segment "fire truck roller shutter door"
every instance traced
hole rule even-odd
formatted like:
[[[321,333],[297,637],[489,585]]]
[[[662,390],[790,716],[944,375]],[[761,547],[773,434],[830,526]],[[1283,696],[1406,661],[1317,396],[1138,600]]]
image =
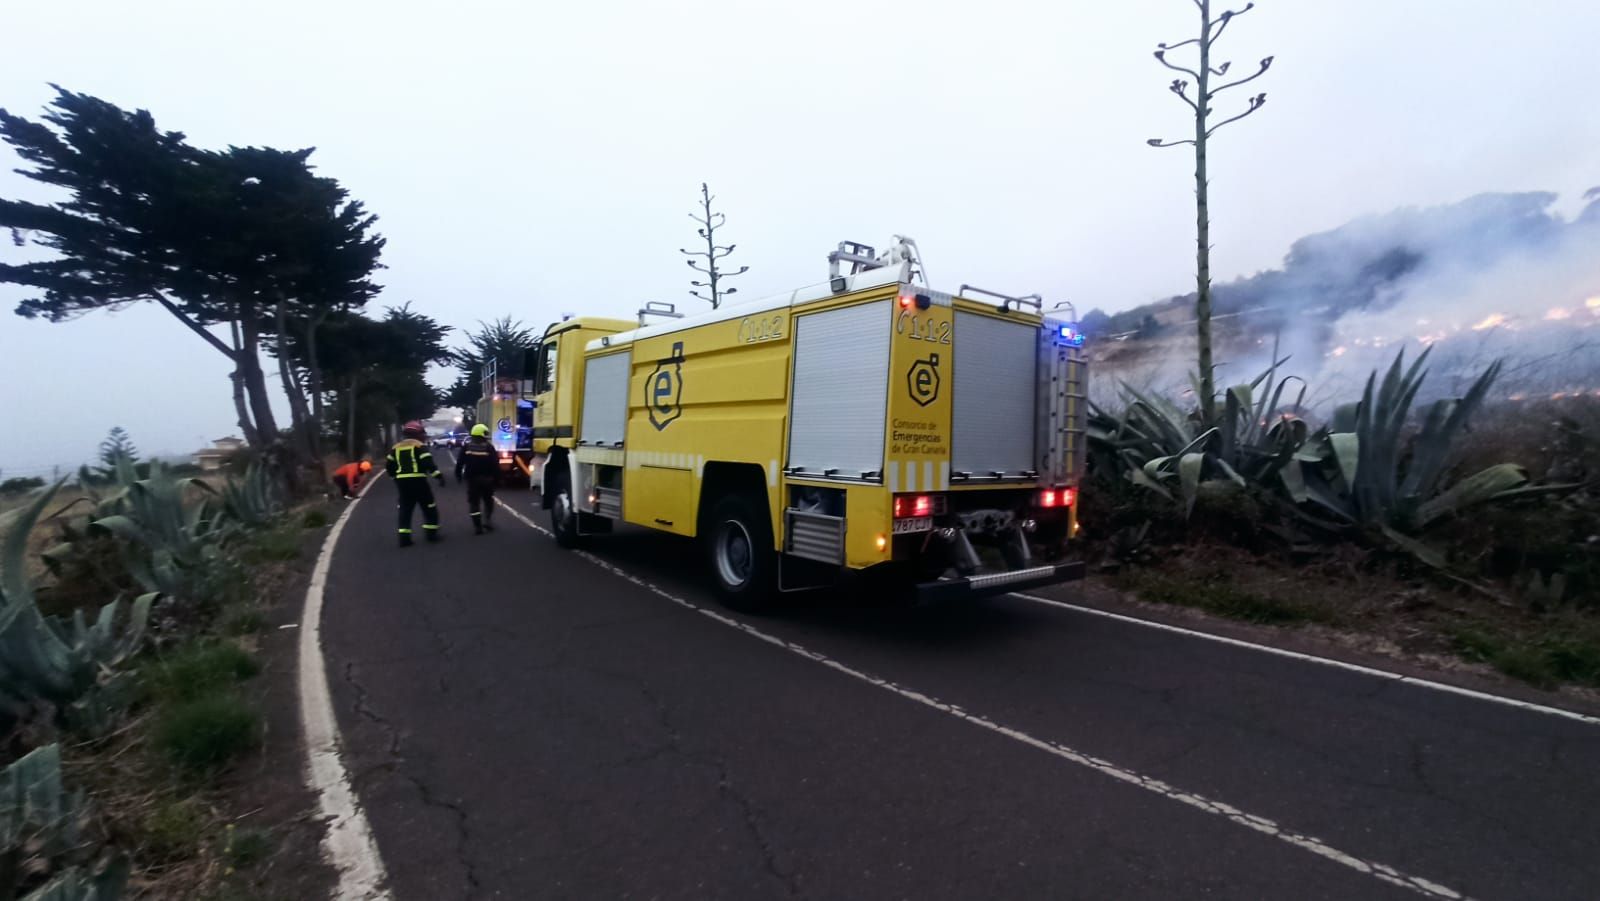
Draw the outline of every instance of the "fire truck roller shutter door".
[[[613,446],[624,441],[628,414],[628,391],[631,368],[631,350],[592,358],[586,361],[581,423],[578,437],[587,446]]]
[[[1033,325],[957,310],[954,323],[953,424],[952,469],[982,477],[1000,471],[1014,477],[1034,468],[1035,402],[1038,328]]]
[[[831,469],[852,477],[882,469],[893,305],[886,300],[801,316],[796,319],[792,402],[788,465],[803,467],[806,474],[820,474]]]

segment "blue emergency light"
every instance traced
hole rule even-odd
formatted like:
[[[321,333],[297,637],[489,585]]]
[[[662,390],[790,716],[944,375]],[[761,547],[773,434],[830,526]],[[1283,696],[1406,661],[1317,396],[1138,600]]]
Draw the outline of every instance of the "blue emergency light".
[[[1064,324],[1059,326],[1059,335],[1063,342],[1075,346],[1083,346],[1086,337],[1081,333],[1077,332],[1073,326]]]

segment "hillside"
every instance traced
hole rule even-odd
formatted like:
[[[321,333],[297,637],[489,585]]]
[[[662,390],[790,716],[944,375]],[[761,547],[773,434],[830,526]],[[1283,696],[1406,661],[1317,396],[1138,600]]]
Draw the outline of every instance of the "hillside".
[[[1287,368],[1315,383],[1314,389],[1343,390],[1404,344],[1436,346],[1434,366],[1449,375],[1492,357],[1508,357],[1508,373],[1531,381],[1520,388],[1536,391],[1592,390],[1600,380],[1600,269],[1600,189],[1586,194],[1587,206],[1570,222],[1551,210],[1558,197],[1547,192],[1481,194],[1447,206],[1402,209],[1364,218],[1294,241],[1280,268],[1214,286],[1214,307],[1220,382],[1246,380],[1268,364],[1274,344],[1293,359]],[[1194,292],[1112,314],[1091,310],[1081,323],[1093,342],[1102,393],[1122,381],[1177,394],[1188,386],[1186,366],[1192,367]],[[1447,380],[1435,379],[1435,390],[1448,389]]]

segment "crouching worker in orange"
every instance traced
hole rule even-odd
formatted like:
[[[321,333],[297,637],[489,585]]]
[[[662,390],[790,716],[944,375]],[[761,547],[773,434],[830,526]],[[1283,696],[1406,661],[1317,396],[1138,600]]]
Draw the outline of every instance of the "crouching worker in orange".
[[[336,468],[331,479],[343,498],[348,499],[353,497],[366,473],[370,472],[372,466],[370,462],[364,460],[357,462],[352,462]]]
[[[431,477],[444,485],[444,477],[423,440],[427,436],[420,422],[411,421],[402,426],[404,438],[391,449],[385,461],[385,469],[395,482],[398,494],[398,527],[400,548],[412,545],[412,513],[417,506],[422,507],[423,529],[428,542],[438,541],[439,518],[436,501],[427,480]]]

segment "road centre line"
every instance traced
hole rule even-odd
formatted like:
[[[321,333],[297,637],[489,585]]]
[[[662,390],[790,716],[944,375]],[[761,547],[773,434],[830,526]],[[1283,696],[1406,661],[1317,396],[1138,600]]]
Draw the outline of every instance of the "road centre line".
[[[1168,624],[1028,594],[1012,593],[1010,596],[1031,602],[1213,642],[1257,651],[1299,661],[1317,664],[1390,681],[1512,707],[1531,712],[1560,717],[1592,725],[1600,725],[1600,717],[1548,706],[1329,658],[1317,656]]]
[[[1447,887],[1418,876],[1409,875],[1387,865],[1348,854],[1314,837],[1288,830],[1270,819],[1251,814],[1225,803],[1194,794],[1048,740],[1041,739],[967,711],[957,706],[854,668],[800,645],[767,633],[731,617],[681,598],[588,552],[579,550],[572,553],[607,571],[673,603],[862,682],[1086,768],[1268,836],[1394,886],[1401,887],[1428,898],[1461,899],[1466,896]],[[502,500],[497,500],[507,513],[531,528],[547,536],[551,533]]]
[[[339,537],[357,504],[366,494],[365,488],[346,506],[323,543],[308,586],[301,619],[298,665],[298,683],[302,725],[306,749],[305,780],[317,797],[320,812],[327,825],[321,844],[323,856],[339,874],[334,896],[342,901],[382,901],[389,898],[386,870],[367,819],[352,784],[341,753],[342,742],[333,708],[320,636],[320,621],[328,573]]]

